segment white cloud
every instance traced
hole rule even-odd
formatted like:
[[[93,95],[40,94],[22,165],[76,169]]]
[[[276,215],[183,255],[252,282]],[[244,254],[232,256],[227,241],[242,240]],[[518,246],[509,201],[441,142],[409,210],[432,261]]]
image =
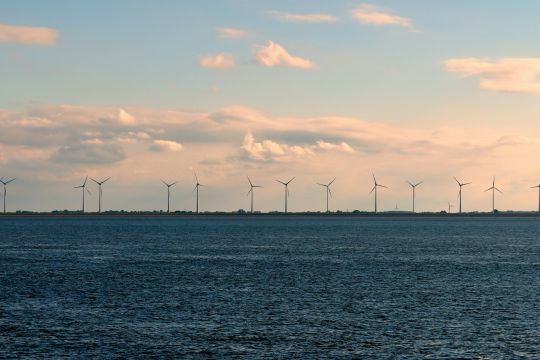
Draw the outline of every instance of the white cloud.
[[[538,78],[540,75],[540,58],[504,58],[495,60],[476,58],[458,58],[445,60],[444,65],[447,71],[459,74],[465,77],[470,77],[474,76],[479,78],[479,86],[484,89],[504,92],[525,93],[540,94],[540,82]]]
[[[292,145],[281,143],[267,139],[257,143],[252,133],[248,131],[245,136],[241,149],[243,149],[251,160],[262,161],[289,161],[309,156],[316,155],[318,150],[329,151],[335,151],[347,153],[354,153],[353,148],[345,142],[337,143],[332,143],[320,140],[310,144]]]
[[[216,29],[218,36],[218,37],[228,39],[236,39],[248,37],[250,34],[249,32],[244,30],[233,28],[219,28],[217,29]]]
[[[126,111],[124,109],[120,108],[118,114],[118,119],[121,124],[128,125],[133,125],[136,123],[136,119],[130,114]]]
[[[31,44],[38,45],[51,45],[55,43],[58,37],[58,33],[57,30],[43,27],[31,27],[7,25],[0,24],[0,42],[9,43]]]
[[[377,7],[373,5],[365,3],[354,9],[352,13],[354,18],[360,22],[371,25],[382,26],[389,25],[394,26],[398,26],[406,28],[410,30],[415,30],[412,21],[408,18],[403,17],[396,15],[384,10]]]
[[[346,142],[342,142],[338,144],[331,143],[320,140],[318,142],[317,140],[317,145],[320,149],[327,150],[335,150],[350,153],[354,153],[354,149],[348,144]]]
[[[162,140],[154,140],[150,146],[150,150],[158,152],[175,152],[182,151],[183,149],[183,145],[174,141]]]
[[[271,41],[270,40],[266,46],[257,46],[254,53],[255,61],[260,64],[269,67],[281,66],[288,67],[299,68],[309,70],[316,69],[318,66],[308,59],[303,58],[291,55],[285,48],[278,44]]]
[[[235,67],[235,61],[233,56],[229,54],[225,53],[220,53],[215,55],[209,55],[202,57],[199,61],[199,65],[204,68],[215,69],[229,69]]]
[[[267,139],[257,143],[252,133],[248,132],[245,136],[241,148],[247,154],[250,159],[260,161],[289,161],[294,158],[308,156],[314,154],[310,147],[304,147],[296,145],[294,146],[290,146],[286,144],[281,144]]]
[[[208,113],[193,113],[144,108],[130,108],[126,110],[137,121],[128,128],[118,120],[119,107],[105,108],[61,105],[36,107],[23,111],[0,111],[0,157],[3,173],[27,180],[30,187],[41,190],[39,179],[52,179],[64,188],[73,175],[112,176],[124,185],[139,181],[145,192],[151,192],[158,176],[180,177],[192,175],[189,166],[196,167],[224,200],[215,206],[221,208],[238,207],[237,180],[245,178],[246,173],[258,180],[270,174],[277,176],[299,175],[298,182],[313,185],[316,178],[339,177],[335,202],[341,201],[339,209],[371,208],[370,202],[362,207],[355,201],[368,199],[370,172],[374,170],[390,188],[385,196],[397,198],[408,193],[402,177],[417,176],[426,180],[426,187],[422,189],[422,205],[436,210],[456,196],[452,176],[464,176],[464,180],[473,181],[467,201],[467,210],[490,205],[483,191],[493,175],[500,175],[501,187],[509,199],[507,207],[524,208],[538,200],[528,189],[540,175],[533,165],[540,150],[540,136],[533,126],[526,128],[474,128],[475,119],[471,117],[468,128],[405,127],[347,117],[305,117],[271,116],[252,108],[236,105]],[[510,187],[502,174],[512,174],[508,181],[527,182],[514,185],[524,189],[517,198],[506,192]],[[263,199],[265,191],[260,191],[260,203],[272,209],[273,187],[268,187],[268,200]],[[138,208],[138,202],[130,203],[131,196],[119,196],[120,207]],[[30,126],[24,119],[47,119],[44,126]],[[45,207],[55,207],[58,199],[52,196],[41,203]],[[312,196],[310,187],[306,186],[306,205]],[[180,142],[185,146],[181,152],[168,151],[180,148]],[[478,200],[474,198],[476,183],[478,187]],[[162,151],[148,151],[157,145]],[[174,139],[173,144],[163,142]]]
[[[282,21],[289,22],[314,23],[327,23],[334,22],[338,21],[338,18],[330,15],[324,14],[314,14],[316,13],[308,14],[295,14],[283,12],[271,11],[270,14],[278,19]]]

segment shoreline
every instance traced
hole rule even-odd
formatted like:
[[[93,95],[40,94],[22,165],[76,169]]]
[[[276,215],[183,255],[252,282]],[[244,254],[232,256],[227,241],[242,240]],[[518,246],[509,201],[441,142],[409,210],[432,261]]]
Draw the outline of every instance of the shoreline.
[[[0,219],[19,218],[157,218],[170,219],[193,218],[233,218],[237,219],[246,218],[328,218],[336,219],[343,218],[363,218],[367,219],[380,218],[409,219],[427,218],[446,219],[457,219],[484,218],[488,219],[499,218],[540,218],[539,212],[503,212],[493,213],[489,212],[457,213],[431,213],[387,212],[371,213],[365,212],[354,213],[350,212],[328,213],[305,212],[289,213],[254,213],[222,212],[188,213],[180,212],[176,213],[156,212],[128,212],[112,211],[110,212],[97,213],[63,212],[20,212],[0,214]]]

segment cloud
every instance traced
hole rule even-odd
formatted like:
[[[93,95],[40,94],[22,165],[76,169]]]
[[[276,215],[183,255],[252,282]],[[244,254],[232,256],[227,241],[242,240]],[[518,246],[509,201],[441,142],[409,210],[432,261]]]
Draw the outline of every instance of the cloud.
[[[16,26],[0,24],[0,43],[14,43],[25,44],[42,45],[46,46],[55,44],[58,37],[58,32],[53,29],[42,27],[36,27]]]
[[[98,139],[91,139],[75,144],[66,145],[59,148],[53,155],[51,159],[54,162],[60,163],[83,164],[111,164],[122,160],[126,157],[122,149],[117,144],[111,143],[105,143]]]
[[[218,36],[218,37],[228,39],[236,39],[248,37],[250,33],[244,30],[233,28],[220,28],[216,29]]]
[[[160,152],[177,152],[183,150],[183,145],[174,141],[162,140],[154,140],[150,146],[149,149],[153,151]]]
[[[299,68],[309,70],[317,69],[317,65],[309,60],[289,54],[285,48],[278,44],[271,41],[270,40],[266,46],[257,46],[254,53],[255,61],[260,64],[269,67],[282,66],[286,67]]]
[[[318,150],[329,151],[335,151],[349,153],[354,153],[353,148],[345,142],[337,143],[332,143],[320,140],[317,141],[313,144],[291,144],[281,143],[267,139],[257,142],[252,134],[249,130],[244,137],[241,149],[247,154],[249,159],[257,161],[291,161],[316,155]]]
[[[495,60],[476,58],[457,58],[445,60],[444,65],[447,71],[459,74],[465,77],[470,77],[474,76],[479,78],[479,88],[503,92],[522,93],[540,94],[540,82],[538,78],[540,74],[540,58],[504,58]]]
[[[318,142],[317,140],[317,145],[320,149],[327,150],[335,150],[350,153],[354,153],[354,149],[348,144],[346,142],[342,142],[338,144],[334,144],[320,140]]]
[[[403,126],[351,117],[329,116],[272,116],[253,108],[239,105],[230,106],[211,112],[184,112],[150,108],[92,107],[66,105],[36,106],[20,111],[0,111],[0,159],[3,173],[27,180],[29,189],[43,189],[37,180],[50,179],[46,190],[57,185],[61,194],[72,179],[78,181],[86,175],[99,176],[104,172],[128,187],[135,182],[144,193],[153,191],[157,174],[173,178],[191,174],[190,166],[197,168],[218,196],[224,197],[214,206],[221,209],[238,208],[237,180],[249,175],[258,180],[270,173],[276,176],[298,175],[298,181],[306,185],[306,198],[298,201],[312,209],[310,183],[331,176],[340,178],[335,199],[337,208],[366,209],[372,202],[362,205],[362,201],[369,200],[370,171],[374,171],[390,188],[384,198],[397,200],[409,193],[402,178],[417,175],[427,182],[422,194],[422,205],[437,210],[449,200],[456,199],[452,177],[466,175],[464,179],[477,184],[491,181],[492,175],[499,175],[502,183],[506,178],[526,181],[523,198],[512,198],[505,183],[501,185],[510,206],[523,207],[537,205],[532,198],[527,198],[529,182],[540,176],[540,172],[532,167],[540,150],[540,137],[534,126],[527,128],[475,128],[473,118],[466,127],[443,128]],[[482,184],[476,201],[472,186],[468,206],[472,209],[490,205]],[[273,209],[274,188],[260,192],[260,204],[269,210]],[[138,208],[140,199],[130,203],[133,194],[119,195],[119,207]],[[57,206],[58,196],[47,195],[40,203],[46,208]],[[128,127],[119,120],[120,108],[136,120]],[[179,149],[183,145],[182,151],[172,152],[168,150]],[[30,208],[39,202],[28,202]]]
[[[271,140],[264,140],[261,142],[256,142],[252,133],[248,132],[245,136],[241,148],[251,160],[264,161],[288,161],[292,160],[291,157],[302,157],[312,155],[315,153],[308,147],[304,147],[296,145],[294,146],[290,146],[286,144],[281,144]]]
[[[118,119],[121,124],[126,125],[133,125],[136,123],[136,119],[133,116],[123,109],[120,108],[118,114]]]
[[[380,26],[384,26],[388,25],[393,26],[398,26],[406,28],[410,30],[415,30],[412,22],[409,18],[401,17],[385,11],[373,5],[365,3],[354,9],[352,13],[354,18],[360,22],[366,24]]]
[[[215,69],[229,69],[235,67],[235,61],[233,56],[229,54],[225,53],[220,53],[215,55],[208,55],[204,57],[199,60],[199,65],[204,68]]]
[[[287,22],[315,23],[326,23],[335,22],[339,19],[331,15],[321,14],[294,14],[283,12],[271,11],[270,14],[276,18],[282,21]]]

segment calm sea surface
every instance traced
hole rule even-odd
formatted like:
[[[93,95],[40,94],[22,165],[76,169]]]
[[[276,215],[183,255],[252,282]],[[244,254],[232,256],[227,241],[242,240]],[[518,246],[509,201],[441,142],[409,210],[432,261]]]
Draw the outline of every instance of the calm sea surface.
[[[496,359],[540,359],[540,219],[473,219],[309,218],[82,218],[0,218],[0,358],[94,357],[99,358],[236,358],[257,359],[371,358]]]

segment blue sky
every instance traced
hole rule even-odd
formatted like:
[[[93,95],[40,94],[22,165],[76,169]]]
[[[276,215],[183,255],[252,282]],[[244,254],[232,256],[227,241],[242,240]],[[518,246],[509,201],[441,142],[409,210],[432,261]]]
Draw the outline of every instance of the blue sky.
[[[480,148],[494,150],[501,142],[506,149],[496,156],[516,176],[505,185],[517,189],[540,173],[523,161],[516,170],[514,158],[524,159],[521,152],[536,151],[535,134],[540,113],[537,84],[539,53],[538,47],[540,3],[533,1],[369,1],[209,1],[20,1],[6,3],[0,16],[0,26],[47,28],[57,33],[55,40],[40,44],[11,39],[0,42],[0,108],[4,114],[3,164],[0,168],[21,178],[49,178],[48,186],[63,182],[52,174],[59,171],[70,181],[84,174],[104,170],[121,173],[131,158],[145,153],[150,164],[165,159],[181,164],[178,175],[189,179],[193,168],[223,181],[224,187],[233,187],[233,177],[269,169],[280,175],[292,167],[315,177],[324,174],[324,165],[317,168],[310,163],[336,164],[335,172],[342,176],[350,156],[365,168],[356,175],[363,179],[374,169],[392,176],[397,164],[418,161],[410,148],[430,142],[425,152],[436,155],[424,161],[433,169],[423,169],[424,175],[432,178],[433,195],[453,185],[445,180],[458,171],[458,163],[446,173],[439,168],[458,148],[474,149],[460,155],[474,177],[490,177],[499,170],[491,152],[474,166]],[[309,69],[285,63],[267,67],[257,55],[263,50],[272,53],[281,49],[298,61],[308,61],[314,65]],[[55,133],[33,129],[31,135],[58,137],[53,143],[34,144],[29,133],[27,117],[43,119],[39,127],[56,128]],[[205,56],[212,60],[221,53],[234,60],[234,65],[218,69],[201,66]],[[283,21],[282,15],[304,16],[316,14],[336,18],[328,22]],[[163,111],[174,112],[185,128],[171,129],[157,117]],[[535,206],[517,192],[508,197],[506,208]],[[354,203],[336,199],[341,208],[368,207],[370,200],[359,195]],[[106,121],[89,127],[92,117],[110,119],[113,113],[126,128],[120,130]],[[235,38],[219,37],[219,28],[242,30],[246,36]],[[149,152],[151,141],[172,141],[167,151]],[[76,107],[80,113],[69,118],[56,117],[62,106]],[[388,16],[408,24],[374,23],[373,16]],[[84,168],[74,158],[57,155],[60,150],[79,151]],[[126,194],[118,197],[117,206],[138,207]],[[439,209],[446,200],[432,195],[427,209]],[[232,134],[214,135],[220,124],[228,123]],[[376,147],[363,133],[382,134]],[[206,156],[195,155],[193,147],[211,147]],[[10,156],[22,149],[28,153],[28,161]],[[19,198],[19,207],[34,207],[30,198]],[[265,201],[267,210],[277,207],[270,193]],[[392,202],[406,202],[406,197],[396,190]],[[339,147],[344,141],[355,154],[343,154]],[[353,15],[357,9],[373,17],[361,20]],[[322,119],[332,119],[335,129],[328,132]],[[137,186],[150,189],[149,173]],[[44,208],[57,207],[53,199],[43,199]],[[474,203],[478,208],[486,207],[481,193]],[[231,208],[239,207],[233,198],[221,201]],[[249,133],[254,137],[254,146],[245,148]],[[338,146],[334,148],[315,145],[320,140]],[[324,148],[338,151],[334,155],[317,153]],[[32,162],[39,160],[49,165],[37,168]],[[295,153],[298,157],[279,155],[279,151]],[[312,204],[308,191],[302,202]],[[298,126],[309,121],[309,132]],[[265,48],[270,40],[280,48]],[[72,198],[57,205],[70,206]],[[253,116],[261,120],[253,124]]]

